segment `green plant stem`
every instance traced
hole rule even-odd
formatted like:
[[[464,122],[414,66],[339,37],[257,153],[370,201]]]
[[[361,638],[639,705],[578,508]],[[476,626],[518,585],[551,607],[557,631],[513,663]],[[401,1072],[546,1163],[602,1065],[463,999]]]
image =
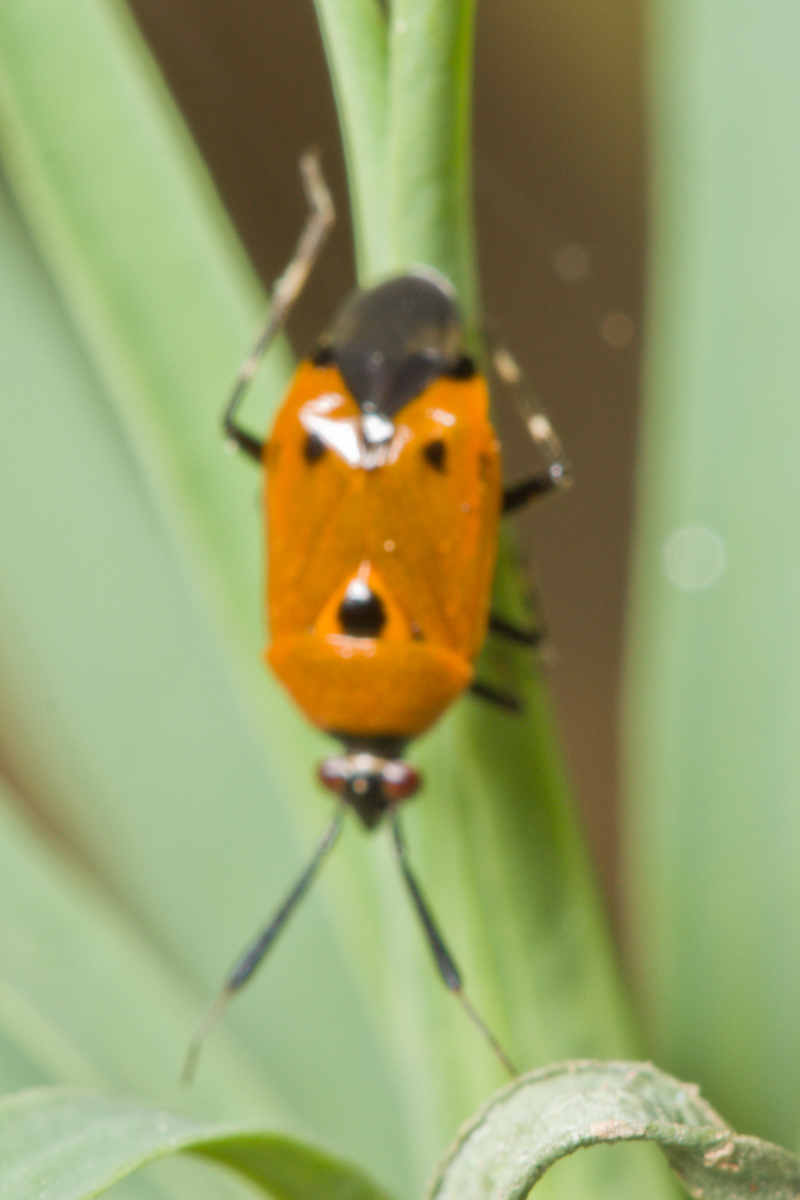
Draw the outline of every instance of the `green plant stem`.
[[[408,819],[436,909],[445,912],[465,965],[467,982],[475,981],[478,1005],[527,1065],[577,1053],[617,1054],[634,1048],[629,1012],[615,975],[613,954],[582,844],[541,677],[533,677],[525,654],[492,641],[479,669],[495,668],[525,696],[525,717],[513,720],[486,712],[473,700],[462,701],[419,750],[429,774],[429,797]],[[476,322],[478,302],[472,219],[470,133],[474,0],[398,0],[389,7],[388,114],[385,160],[387,191],[373,193],[377,204],[386,197],[390,266],[398,272],[418,262],[439,269],[455,283],[468,322]],[[390,956],[397,967],[397,1000],[407,1033],[431,1060],[441,1060],[452,1084],[436,1102],[449,1112],[454,1094],[474,1086],[475,1068],[465,1070],[461,1037],[444,1013],[422,1013],[415,955],[389,931]],[[525,614],[524,588],[507,541],[503,542],[496,595],[507,611]],[[604,1187],[593,1163],[578,1163],[567,1187],[600,1196]],[[622,1169],[652,1197],[670,1189],[646,1164]],[[358,107],[339,105],[347,146],[360,142],[350,123],[362,119]],[[432,1125],[432,1109],[417,1108],[416,1143],[424,1142]],[[326,36],[334,78],[340,78],[351,62],[337,57],[335,40]],[[367,278],[386,262],[384,250]]]
[[[471,198],[471,90],[475,0],[397,0],[392,6],[390,29],[389,100],[387,155],[389,233],[393,268],[399,271],[420,262],[443,272],[455,286],[467,321],[476,321],[477,285]]]
[[[335,88],[349,174],[359,279],[364,284],[417,263],[435,267],[455,284],[465,316],[475,322],[477,291],[471,199],[471,64],[474,33],[474,0],[443,3],[439,0],[400,0],[392,5],[388,27],[374,0],[315,0]]]
[[[336,96],[348,170],[358,276],[364,286],[390,272],[393,266],[389,250],[386,165],[388,45],[385,20],[376,0],[315,0]]]

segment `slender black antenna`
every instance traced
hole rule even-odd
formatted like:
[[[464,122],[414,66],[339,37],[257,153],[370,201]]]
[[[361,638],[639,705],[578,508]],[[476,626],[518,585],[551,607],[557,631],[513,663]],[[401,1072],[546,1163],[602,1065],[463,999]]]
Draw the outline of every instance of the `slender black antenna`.
[[[408,863],[407,852],[400,826],[399,813],[395,812],[392,826],[395,853],[414,905],[423,927],[438,970],[447,988],[456,995],[472,1022],[480,1031],[512,1079],[519,1073],[493,1033],[465,995],[461,974],[445,944],[418,883]]]
[[[335,220],[335,211],[331,195],[323,177],[318,154],[314,151],[308,151],[300,159],[300,169],[310,212],[293,257],[272,289],[269,315],[259,332],[249,353],[240,368],[223,412],[223,429],[233,443],[256,458],[260,457],[261,443],[254,437],[238,427],[235,420],[238,406],[267,348],[283,326],[294,303],[301,291]]]
[[[345,809],[342,803],[316,843],[312,857],[277,911],[237,961],[227,976],[220,994],[207,1011],[198,1025],[189,1043],[180,1078],[182,1083],[189,1084],[194,1076],[202,1046],[222,1016],[230,1000],[248,981],[262,961],[294,910],[309,888],[322,862],[335,843],[341,830]]]

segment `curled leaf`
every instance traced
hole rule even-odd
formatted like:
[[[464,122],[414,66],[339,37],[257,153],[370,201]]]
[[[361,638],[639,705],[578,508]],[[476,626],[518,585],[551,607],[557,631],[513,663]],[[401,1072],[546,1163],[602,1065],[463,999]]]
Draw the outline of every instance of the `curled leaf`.
[[[696,1086],[679,1082],[646,1063],[578,1061],[551,1066],[524,1076],[502,1091],[465,1127],[438,1171],[428,1194],[430,1200],[522,1200],[553,1162],[583,1147],[627,1141],[652,1141],[659,1146],[691,1195],[709,1200],[789,1200],[800,1196],[800,1161],[784,1149],[758,1139],[735,1134],[699,1094]]]

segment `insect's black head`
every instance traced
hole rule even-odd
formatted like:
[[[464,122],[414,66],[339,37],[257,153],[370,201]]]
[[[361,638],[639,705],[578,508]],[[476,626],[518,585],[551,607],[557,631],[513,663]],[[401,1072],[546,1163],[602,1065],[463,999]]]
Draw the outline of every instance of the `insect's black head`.
[[[363,411],[377,413],[389,419],[441,375],[456,371],[464,360],[462,324],[453,289],[445,278],[432,271],[421,271],[388,280],[368,290],[354,293],[342,304],[320,351],[326,362],[335,362],[349,390]]]
[[[319,765],[319,777],[324,786],[335,792],[354,808],[365,826],[369,829],[376,827],[388,809],[415,794],[421,785],[421,777],[413,767],[398,758],[385,758],[371,752],[358,751],[328,758]]]

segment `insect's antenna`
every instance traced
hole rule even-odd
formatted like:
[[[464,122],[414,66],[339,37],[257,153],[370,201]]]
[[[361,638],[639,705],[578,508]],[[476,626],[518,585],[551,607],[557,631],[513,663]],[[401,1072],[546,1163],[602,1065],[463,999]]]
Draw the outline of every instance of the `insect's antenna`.
[[[234,422],[235,414],[244,393],[253,376],[266,349],[283,326],[294,303],[301,292],[331,228],[335,221],[335,210],[332,198],[322,173],[319,156],[316,151],[308,151],[300,158],[300,171],[310,211],[293,257],[273,287],[269,317],[260,330],[250,351],[241,366],[223,412],[223,426],[226,433],[236,444],[241,440]]]
[[[193,1079],[203,1044],[219,1021],[231,999],[248,981],[262,961],[298,904],[308,890],[322,862],[335,843],[341,830],[345,809],[342,803],[318,840],[311,858],[278,910],[237,961],[226,978],[221,992],[200,1021],[189,1043],[180,1078],[182,1083],[189,1084]]]
[[[456,995],[470,1019],[479,1030],[511,1077],[516,1077],[519,1073],[495,1036],[465,994],[461,974],[445,944],[415,876],[410,867],[399,821],[399,813],[395,812],[392,827],[395,853],[415,908],[423,927],[439,973],[447,988]]]

